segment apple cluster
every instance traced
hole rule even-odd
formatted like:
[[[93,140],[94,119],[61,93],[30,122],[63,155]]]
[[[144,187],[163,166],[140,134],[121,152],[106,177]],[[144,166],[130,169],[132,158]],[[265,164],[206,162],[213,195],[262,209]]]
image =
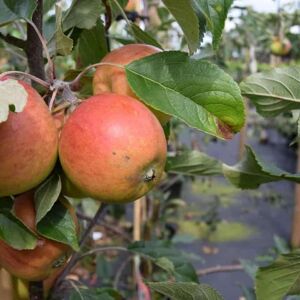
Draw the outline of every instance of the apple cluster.
[[[57,117],[53,117],[43,99],[34,88],[22,81],[17,81],[28,93],[25,109],[19,113],[10,113],[7,121],[0,123],[0,197],[15,195],[13,210],[18,218],[39,237],[38,246],[32,250],[16,250],[0,240],[0,265],[17,277],[29,280],[44,280],[57,269],[56,261],[66,260],[72,249],[68,246],[39,236],[36,230],[36,218],[34,206],[34,189],[48,177],[56,165],[60,162],[63,172],[61,176],[63,194],[75,197],[91,197],[102,202],[113,203],[126,203],[142,197],[158,183],[163,173],[166,160],[167,144],[162,125],[166,123],[170,117],[143,104],[129,87],[124,68],[119,68],[133,61],[161,50],[147,45],[134,44],[121,47],[111,52],[102,60],[102,64],[96,70],[93,81],[94,96],[83,101],[68,117],[63,126],[57,126]],[[73,213],[75,223],[77,224],[76,215]]]

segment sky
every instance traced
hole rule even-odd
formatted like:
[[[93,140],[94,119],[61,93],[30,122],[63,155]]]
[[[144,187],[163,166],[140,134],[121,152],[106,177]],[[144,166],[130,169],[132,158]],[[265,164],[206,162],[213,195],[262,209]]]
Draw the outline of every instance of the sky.
[[[278,1],[281,5],[284,5],[292,2],[296,3],[296,0],[272,0],[235,0],[234,4],[239,5],[250,5],[256,10],[262,12],[276,12],[277,10]]]

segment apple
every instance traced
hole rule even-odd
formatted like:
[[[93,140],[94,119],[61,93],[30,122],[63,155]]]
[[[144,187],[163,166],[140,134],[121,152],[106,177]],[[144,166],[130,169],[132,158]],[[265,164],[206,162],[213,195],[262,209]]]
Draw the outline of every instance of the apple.
[[[144,195],[158,183],[163,173],[166,160],[167,147],[164,132],[158,120],[149,109],[140,102],[131,97],[110,93],[105,93],[91,97],[78,106],[65,123],[60,136],[59,147],[59,156],[62,167],[66,176],[76,188],[86,195],[107,203],[125,203],[136,200]]]
[[[284,56],[288,55],[292,48],[292,45],[289,39],[285,38],[281,41],[282,40],[278,37],[273,37],[271,46],[271,50],[272,54],[279,56]]]
[[[97,67],[97,68],[93,78],[93,91],[94,95],[100,94],[104,92],[111,92],[122,95],[126,95],[134,98],[140,100],[135,94],[130,87],[127,80],[125,70],[119,67],[110,65],[101,65]],[[130,44],[121,47],[110,52],[102,59],[101,63],[110,63],[122,65],[124,66],[134,61],[153,54],[157,53],[161,51],[160,49],[153,46],[142,44]],[[170,116],[161,112],[156,110],[149,107],[159,120],[163,126],[170,120]]]
[[[29,250],[18,250],[13,248],[0,239],[0,265],[13,275],[24,280],[35,281],[44,280],[64,265],[68,258],[72,252],[72,250],[68,245],[44,238],[44,237],[38,235],[38,240],[36,248]],[[15,214],[28,228],[37,233],[35,224],[36,216],[34,205],[34,194],[32,190],[28,192],[24,193],[15,198],[13,208]],[[77,226],[78,226],[75,212],[69,204],[68,208]]]
[[[28,97],[26,105],[23,111],[19,113],[10,112],[8,120],[0,124],[0,184],[0,196],[5,196],[23,193],[39,185],[50,173],[54,167],[57,159],[58,139],[57,129],[46,104],[40,95],[30,86],[22,81],[18,81],[28,93]]]
[[[141,9],[141,0],[129,0],[125,8],[125,11],[129,12],[133,12],[134,11],[139,12]]]

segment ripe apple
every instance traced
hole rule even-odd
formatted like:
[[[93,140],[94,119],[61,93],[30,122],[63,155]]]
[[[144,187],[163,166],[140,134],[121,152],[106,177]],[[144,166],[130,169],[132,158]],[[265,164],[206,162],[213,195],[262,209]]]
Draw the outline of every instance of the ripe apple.
[[[66,262],[72,251],[72,249],[67,245],[39,236],[38,242],[36,248],[32,250],[17,250],[8,245],[4,241],[0,240],[0,265],[13,275],[22,279],[33,281],[37,281],[44,280],[59,268]],[[35,217],[36,217],[34,205],[34,195],[32,191],[30,191],[15,197],[13,208],[15,215],[26,225],[36,233]],[[76,224],[77,224],[77,221],[75,213],[72,207],[68,206],[69,209]]]
[[[126,95],[140,100],[135,94],[130,87],[127,80],[125,70],[119,67],[110,65],[102,65],[97,67],[96,71],[93,78],[93,91],[94,95],[100,94],[104,92],[111,92],[122,95]],[[153,46],[142,44],[130,44],[121,47],[109,53],[102,59],[101,63],[110,63],[122,65],[124,66],[134,61],[153,54],[157,53],[161,51],[160,49]],[[163,126],[170,120],[170,116],[149,107],[159,120]]]
[[[279,56],[284,56],[288,55],[292,48],[292,45],[290,41],[286,38],[281,41],[282,40],[278,37],[273,37],[271,46],[271,50],[272,54]]]
[[[0,180],[0,196],[5,196],[17,194],[27,191],[38,185],[49,175],[53,168],[57,159],[58,137],[56,126],[46,105],[40,95],[30,86],[22,81],[18,81],[28,93],[28,97],[26,105],[23,111],[19,113],[10,113],[7,121],[0,123]]]
[[[59,157],[64,171],[69,180],[83,193],[88,196],[109,203],[124,203],[136,200],[145,194],[158,183],[162,175],[166,159],[166,141],[163,130],[159,122],[150,110],[140,102],[127,96],[109,93],[105,93],[91,97],[78,106],[68,119],[61,133],[59,145]]]

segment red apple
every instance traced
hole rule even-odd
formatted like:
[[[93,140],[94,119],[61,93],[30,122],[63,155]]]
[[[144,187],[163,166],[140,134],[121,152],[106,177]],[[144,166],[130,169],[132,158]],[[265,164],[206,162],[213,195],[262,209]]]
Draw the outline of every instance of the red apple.
[[[28,99],[25,107],[23,111],[19,113],[10,113],[7,121],[0,123],[0,183],[0,196],[5,196],[22,193],[31,189],[39,184],[49,175],[53,168],[57,158],[58,136],[56,126],[44,101],[38,93],[30,86],[22,81],[18,81],[24,87],[28,94]]]
[[[166,159],[166,141],[163,130],[159,122],[150,110],[140,102],[128,96],[107,93],[91,97],[80,105],[69,117],[61,133],[59,145],[59,156],[64,171],[69,180],[84,194],[106,203],[126,203],[137,199],[144,195],[158,183],[163,173]]]
[[[67,245],[39,236],[38,242],[36,248],[29,250],[17,250],[0,240],[0,265],[13,275],[22,279],[33,281],[38,281],[46,279],[47,277],[56,272],[56,270],[62,267],[70,255],[73,250]],[[36,215],[34,205],[34,193],[32,191],[22,194],[15,198],[13,209],[17,217],[32,230],[36,232],[36,227],[35,223],[36,219]],[[73,208],[68,204],[68,208],[77,226],[76,215]]]
[[[130,87],[127,80],[125,70],[119,67],[110,65],[102,65],[97,67],[93,80],[93,91],[94,95],[103,93],[104,92],[111,92],[122,95],[126,95],[135,98],[139,100],[135,94]],[[161,51],[160,49],[153,46],[142,44],[130,44],[121,47],[111,52],[104,57],[101,62],[104,63],[110,63],[122,65],[124,66],[134,61],[153,54],[157,53]],[[150,108],[162,124],[163,125],[170,120],[170,116],[163,113],[154,109]]]

